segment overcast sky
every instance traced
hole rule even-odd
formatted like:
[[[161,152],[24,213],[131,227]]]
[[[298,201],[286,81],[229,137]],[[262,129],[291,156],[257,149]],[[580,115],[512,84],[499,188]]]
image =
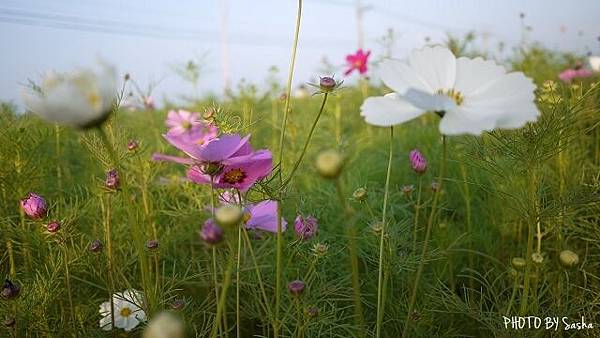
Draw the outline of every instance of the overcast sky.
[[[173,66],[191,59],[203,58],[205,64],[199,88],[204,92],[220,93],[223,85],[221,38],[222,15],[225,2],[228,16],[229,55],[231,79],[234,84],[243,78],[262,85],[271,66],[280,67],[279,79],[284,80],[288,67],[297,3],[293,0],[180,0],[176,1],[152,0],[1,0],[0,5],[0,30],[1,54],[0,99],[20,103],[21,83],[48,70],[63,70],[93,64],[98,57],[115,64],[123,75],[127,71],[143,86],[160,81],[153,95],[159,100],[165,97],[173,98],[190,92],[190,86],[173,73]],[[378,40],[391,28],[396,36],[393,55],[400,58],[412,49],[423,45],[427,36],[434,42],[443,40],[447,31],[460,36],[471,30],[478,33],[477,45],[493,50],[501,40],[509,46],[518,44],[523,37],[519,13],[525,13],[524,23],[534,28],[526,38],[539,41],[549,48],[565,51],[600,53],[600,0],[563,1],[555,0],[507,0],[501,1],[459,0],[362,0],[364,11],[364,27],[365,47],[372,50],[376,58],[384,51]],[[296,83],[308,82],[319,70],[324,55],[336,66],[343,66],[345,55],[357,49],[356,4],[354,0],[305,0],[297,64]]]

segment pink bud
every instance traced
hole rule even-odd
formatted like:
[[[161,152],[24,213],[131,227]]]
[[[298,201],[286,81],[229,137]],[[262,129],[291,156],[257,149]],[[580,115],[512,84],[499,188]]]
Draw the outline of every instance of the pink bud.
[[[116,169],[112,169],[106,173],[105,185],[108,189],[115,190],[119,188],[120,184],[120,180],[119,175]]]
[[[205,220],[205,222],[200,232],[200,238],[209,245],[213,245],[217,244],[221,242],[223,238],[223,229],[215,223],[212,219]]]
[[[21,207],[27,216],[33,219],[40,219],[46,216],[48,210],[46,202],[42,197],[32,192],[30,192],[27,197],[20,201]]]
[[[318,225],[316,217],[311,216],[307,216],[305,219],[302,215],[298,215],[294,222],[294,230],[298,237],[304,240],[307,240],[313,237],[316,233],[318,229]]]
[[[418,149],[415,149],[410,152],[409,157],[410,163],[413,170],[418,174],[423,174],[427,169],[427,162],[424,156]]]
[[[46,225],[47,230],[48,232],[53,234],[59,231],[61,227],[61,226],[60,222],[56,221],[53,221]]]

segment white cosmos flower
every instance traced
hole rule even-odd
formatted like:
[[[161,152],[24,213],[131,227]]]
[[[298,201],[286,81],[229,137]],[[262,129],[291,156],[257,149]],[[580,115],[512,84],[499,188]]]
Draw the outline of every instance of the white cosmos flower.
[[[483,131],[499,128],[519,128],[528,122],[537,120],[539,112],[534,102],[535,84],[521,72],[507,73],[503,67],[492,61],[488,61],[478,58],[455,57],[447,48],[438,46],[412,51],[407,63],[395,60],[385,60],[380,67],[382,81],[395,92],[384,96],[367,98],[361,107],[361,114],[369,124],[380,126],[390,126],[402,123],[417,117],[426,112],[436,112],[443,116],[439,126],[440,132],[445,135],[470,134],[479,134]]]
[[[62,73],[50,72],[43,77],[40,85],[25,89],[22,94],[25,104],[28,109],[47,121],[79,128],[88,128],[96,126],[105,121],[112,110],[116,95],[116,73],[114,68],[105,64],[101,64],[98,71],[88,69],[80,70],[69,73]]]
[[[130,331],[136,327],[141,322],[146,320],[146,315],[144,311],[141,307],[143,302],[143,296],[139,291],[132,289],[128,289],[121,293],[117,293],[113,294],[114,321],[115,319],[114,327],[123,329],[126,331]],[[107,331],[111,330],[111,325],[112,319],[110,307],[110,300],[101,304],[99,310],[101,317],[99,324],[102,329]]]
[[[600,56],[591,56],[588,58],[588,62],[589,64],[591,69],[595,72],[600,72]]]

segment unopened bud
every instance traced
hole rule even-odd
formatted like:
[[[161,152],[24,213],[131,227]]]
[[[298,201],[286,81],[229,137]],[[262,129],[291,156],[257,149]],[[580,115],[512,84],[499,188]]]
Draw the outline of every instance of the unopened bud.
[[[323,177],[329,179],[333,179],[337,178],[340,174],[342,170],[344,162],[341,154],[334,150],[326,150],[319,154],[316,160],[316,167],[319,174]]]
[[[19,284],[18,283],[14,283],[8,279],[6,279],[3,285],[2,292],[1,290],[0,295],[3,299],[8,300],[13,300],[19,297],[21,289]]]
[[[95,253],[102,251],[103,246],[102,242],[98,239],[96,239],[89,244],[88,249],[90,252]]]
[[[514,257],[511,261],[512,266],[516,269],[518,270],[522,270],[526,265],[527,264],[525,259],[520,257]]]
[[[367,192],[366,188],[362,187],[357,189],[353,192],[353,197],[356,201],[360,201],[361,202],[366,200],[368,196],[368,192]]]
[[[288,284],[288,289],[290,293],[294,296],[298,297],[299,296],[304,292],[306,286],[304,282],[300,280],[295,280],[289,283]]]
[[[579,256],[574,252],[570,250],[564,250],[560,253],[559,257],[561,264],[565,267],[569,268],[574,266],[578,264],[579,262]]]
[[[244,215],[243,211],[239,206],[235,205],[224,205],[215,210],[215,218],[218,224],[224,227],[232,227],[238,225],[242,220]]]
[[[46,228],[49,233],[53,234],[59,231],[61,227],[61,223],[57,221],[53,221],[46,225]]]

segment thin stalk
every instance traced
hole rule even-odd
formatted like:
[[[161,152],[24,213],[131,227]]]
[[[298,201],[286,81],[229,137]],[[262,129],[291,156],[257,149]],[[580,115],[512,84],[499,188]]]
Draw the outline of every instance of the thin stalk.
[[[324,93],[322,102],[318,113],[311,127],[307,138],[304,145],[301,153],[299,157],[295,163],[293,168],[288,178],[284,182],[282,188],[290,182],[300,165],[306,153],[312,139],[315,130],[319,120],[324,110],[328,97],[328,93]]]
[[[419,220],[421,206],[422,184],[422,176],[419,176],[418,181],[418,187],[417,200],[415,206],[414,222],[413,231],[413,239],[412,254],[414,255],[416,252],[416,248],[418,236],[418,232]]]
[[[465,165],[461,163],[461,170],[463,179],[464,195],[465,206],[466,210],[466,214],[467,232],[469,237],[468,246],[469,251],[468,254],[469,274],[471,278],[469,278],[470,288],[474,290],[474,279],[471,275],[474,268],[474,264],[473,245],[474,237],[472,231],[472,215],[471,200],[470,187],[467,181],[467,171]]]
[[[410,325],[411,315],[413,311],[415,303],[420,280],[427,257],[429,241],[438,203],[439,197],[442,190],[444,176],[447,157],[447,147],[446,136],[442,136],[443,150],[442,160],[440,166],[440,170],[438,180],[438,189],[435,191],[429,216],[426,231],[421,257],[417,271],[409,302],[408,311],[403,332],[402,337],[409,337],[407,335]]]
[[[383,282],[384,256],[385,236],[387,225],[386,227],[387,220],[386,218],[387,214],[387,207],[389,192],[389,185],[391,176],[393,157],[393,127],[390,127],[389,152],[388,165],[387,169],[383,203],[381,232],[380,234],[379,253],[378,276],[377,299],[376,328],[376,336],[377,338],[381,337],[383,313],[385,307],[383,290],[384,288]]]
[[[236,329],[237,337],[241,337],[241,326],[240,305],[240,274],[241,268],[240,270],[241,255],[242,235],[242,231],[243,225],[238,226],[238,238],[236,268]]]
[[[108,281],[109,296],[110,300],[111,312],[111,330],[114,338],[116,336],[116,332],[114,329],[115,318],[114,313],[114,302],[113,295],[115,288],[113,266],[113,256],[111,234],[111,212],[110,195],[108,195],[105,203],[104,199],[101,195],[101,204],[102,212],[104,216],[104,232],[107,251],[107,259]]]
[[[303,315],[301,307],[300,298],[301,297],[294,297],[295,309],[296,307],[297,327],[296,329],[297,335],[295,336],[300,338],[303,337],[302,331],[303,323]]]
[[[213,245],[211,249],[212,267],[213,280],[214,284],[215,296],[215,303],[218,309],[219,299],[219,287],[217,273],[217,267],[216,246]],[[215,177],[211,176],[211,182],[210,186],[211,188],[210,192],[211,208],[211,213],[214,220],[214,216],[216,205],[214,187],[214,178]],[[218,322],[219,327],[220,329],[222,323]]]
[[[16,272],[14,259],[13,246],[12,239],[8,239],[6,242],[7,250],[9,258],[10,272],[11,277],[12,279],[16,278]]]
[[[512,310],[512,306],[514,302],[515,297],[518,289],[518,283],[519,279],[518,276],[518,272],[514,279],[513,287],[511,295],[508,306],[506,311],[505,316],[509,316]]]
[[[355,316],[358,322],[359,330],[359,337],[365,337],[365,332],[364,317],[361,299],[361,295],[359,275],[359,268],[357,244],[356,240],[357,234],[355,224],[355,212],[348,204],[345,197],[343,185],[339,177],[335,181],[337,194],[341,205],[348,221],[347,229],[348,233],[348,246],[350,258],[354,305]]]
[[[73,300],[71,284],[70,279],[70,273],[68,261],[68,254],[66,244],[62,245],[64,259],[65,279],[65,284],[67,291],[68,300],[70,309],[71,321],[74,331],[75,329],[75,310],[73,304]]]
[[[292,85],[296,56],[297,48],[299,37],[303,0],[298,0],[298,4],[295,31],[287,82],[286,91],[286,98],[284,108],[284,113],[281,126],[281,131],[279,143],[279,154],[278,158],[279,168],[279,178],[280,184],[283,183],[283,162],[284,148],[285,132],[288,116]],[[281,208],[281,203],[278,203],[277,212],[278,221],[277,219],[276,260],[276,276],[275,301],[274,338],[279,337],[279,320],[282,285],[282,273],[283,267],[282,265],[283,247],[282,224],[281,219],[282,215]],[[280,201],[283,193],[280,189],[279,195]]]
[[[530,208],[530,219],[527,226],[528,228],[527,253],[526,259],[527,263],[524,280],[524,286],[520,308],[520,314],[525,315],[528,309],[528,300],[530,288],[531,272],[532,263],[531,258],[533,251],[533,226],[538,222],[537,211],[536,175],[532,168],[529,173],[529,184],[528,188],[531,205]]]
[[[254,251],[249,237],[246,228],[242,227],[245,240],[249,250],[254,266],[259,286],[268,314],[269,319],[273,322],[273,316],[269,299],[268,299],[262,279],[262,277]]]
[[[216,316],[215,321],[212,328],[211,335],[212,338],[216,338],[217,336],[220,325],[226,306],[226,302],[227,292],[231,283],[231,277],[233,270],[234,255],[230,255],[230,258],[226,269],[222,289],[221,287],[221,292],[219,296],[219,301],[217,307],[217,312]]]

